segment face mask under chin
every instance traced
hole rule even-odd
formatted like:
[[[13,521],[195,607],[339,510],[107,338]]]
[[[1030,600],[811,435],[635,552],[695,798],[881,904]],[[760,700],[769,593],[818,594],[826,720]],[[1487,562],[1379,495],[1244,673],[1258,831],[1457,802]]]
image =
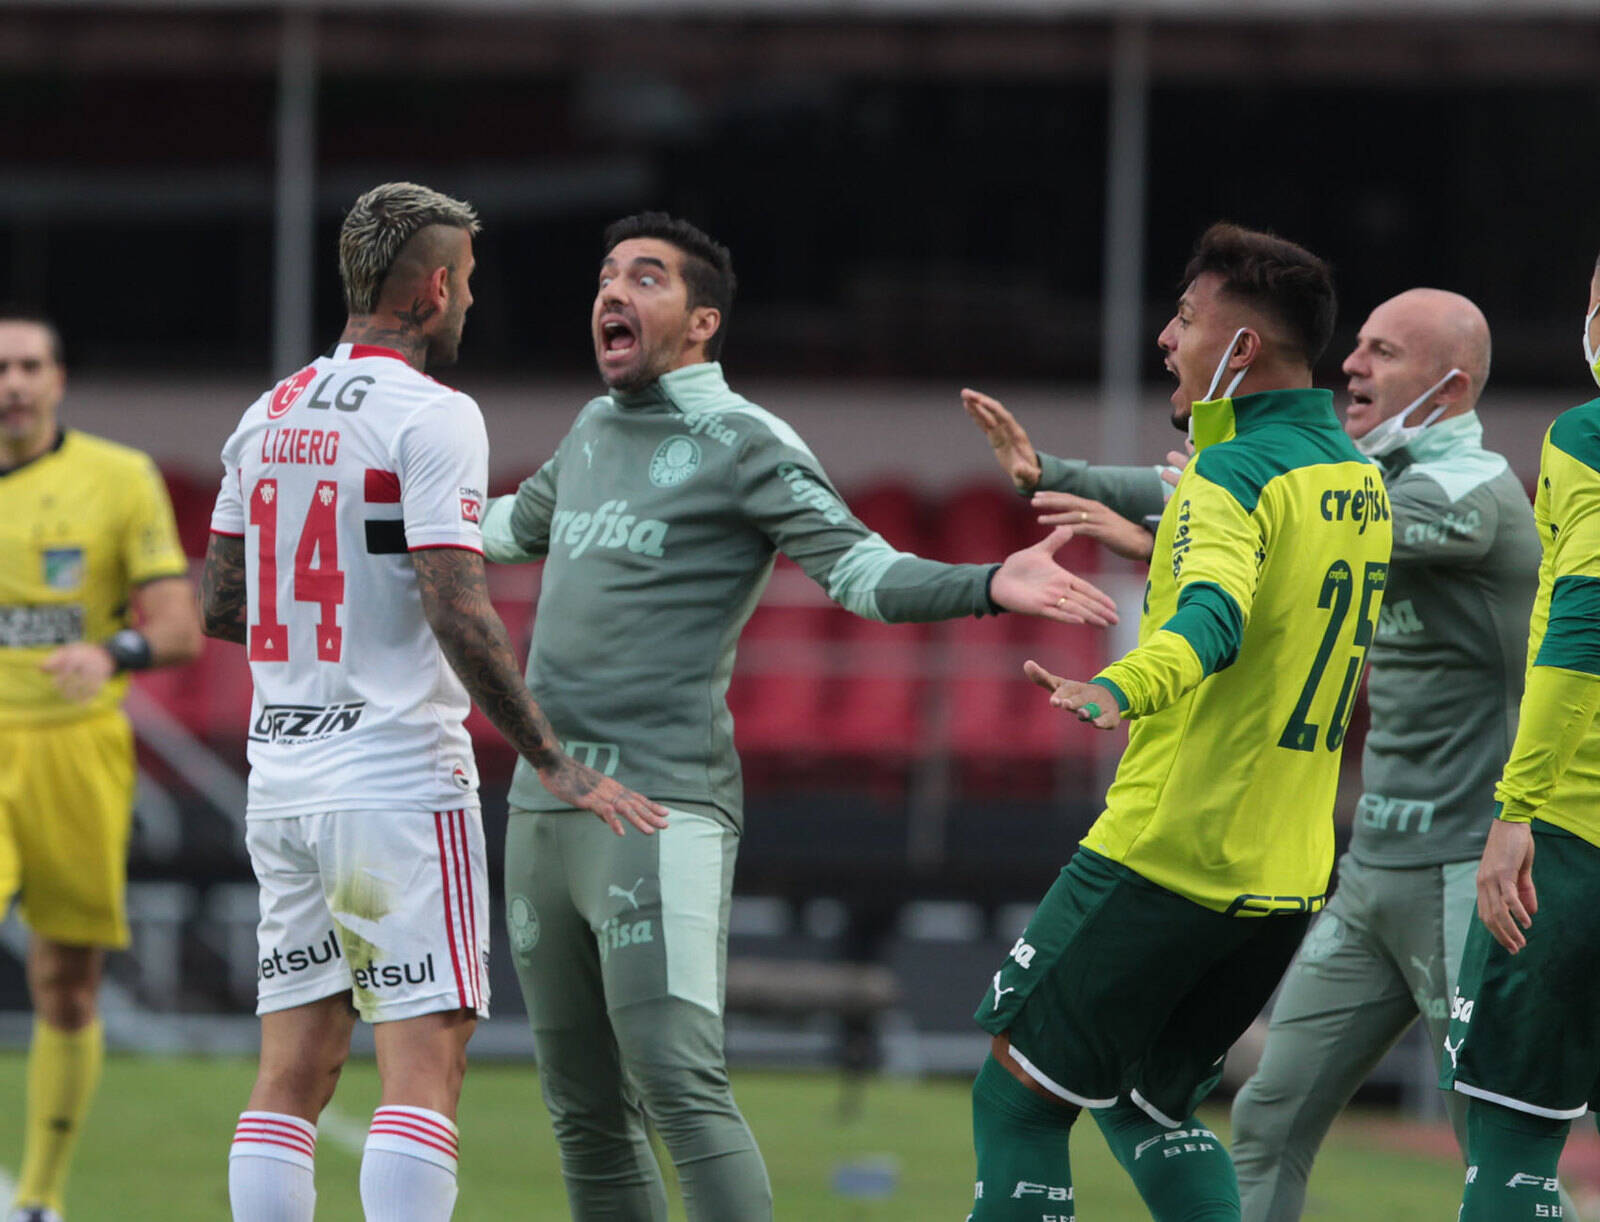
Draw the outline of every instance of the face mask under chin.
[[[1368,457],[1382,457],[1402,448],[1438,420],[1448,406],[1441,404],[1419,424],[1409,426],[1406,422],[1411,413],[1419,409],[1454,377],[1464,372],[1457,367],[1451,370],[1398,413],[1380,422],[1353,442],[1358,451]]]
[[[1188,435],[1196,450],[1224,439],[1232,430],[1231,399],[1250,368],[1249,363],[1237,371],[1220,398],[1213,398],[1239,340],[1248,330],[1242,327],[1235,332],[1215,370],[1205,396],[1191,404],[1187,427]],[[1197,416],[1203,417],[1197,432]],[[1225,418],[1225,423],[1217,423],[1217,417]]]

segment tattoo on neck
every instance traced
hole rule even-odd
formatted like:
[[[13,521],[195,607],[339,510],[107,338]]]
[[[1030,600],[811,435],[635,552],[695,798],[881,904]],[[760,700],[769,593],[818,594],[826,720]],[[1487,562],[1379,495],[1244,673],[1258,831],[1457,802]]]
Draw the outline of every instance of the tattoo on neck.
[[[384,326],[371,316],[349,318],[341,337],[341,342],[387,347],[399,352],[417,369],[424,369],[428,347],[428,339],[417,327],[403,322],[398,326]],[[396,311],[395,316],[404,320],[411,316],[408,311]]]
[[[428,319],[432,318],[437,312],[437,307],[428,304],[419,298],[414,298],[409,309],[393,311],[394,316],[399,319],[403,327],[415,328],[420,329]]]

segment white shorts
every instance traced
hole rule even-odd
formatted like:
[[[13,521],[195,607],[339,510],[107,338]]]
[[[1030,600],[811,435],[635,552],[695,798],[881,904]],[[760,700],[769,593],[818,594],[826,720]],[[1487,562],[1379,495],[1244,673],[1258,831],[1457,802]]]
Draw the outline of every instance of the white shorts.
[[[258,1015],[287,1009],[348,991],[361,1018],[371,1022],[393,1021],[441,1011],[468,1009],[488,1018],[488,886],[484,836],[479,809],[472,807],[442,812],[348,812],[253,819],[247,823],[247,847],[260,890],[258,937]]]

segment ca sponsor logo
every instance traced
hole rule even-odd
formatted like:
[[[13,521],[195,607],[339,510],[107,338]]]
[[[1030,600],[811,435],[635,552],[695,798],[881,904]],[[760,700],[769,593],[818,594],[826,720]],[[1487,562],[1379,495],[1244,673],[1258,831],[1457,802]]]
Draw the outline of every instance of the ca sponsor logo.
[[[1322,517],[1329,522],[1348,520],[1359,525],[1358,534],[1364,534],[1369,523],[1390,520],[1390,514],[1387,496],[1380,483],[1368,474],[1359,488],[1328,489],[1323,492],[1320,505]]]
[[[435,982],[434,958],[429,952],[423,960],[414,962],[377,964],[352,971],[352,978],[357,987],[370,990],[399,987],[408,984],[418,985]]]
[[[327,740],[354,729],[359,722],[365,706],[364,702],[350,702],[329,706],[264,706],[249,735],[250,741],[286,745],[300,745]]]
[[[605,961],[611,953],[632,946],[654,942],[653,921],[647,920],[630,921],[619,918],[611,918],[600,926],[597,939],[601,960]]]
[[[648,474],[651,483],[658,487],[665,488],[678,486],[690,479],[700,467],[702,458],[700,444],[692,437],[680,434],[667,438],[656,449],[649,463]]]
[[[1009,952],[1009,957],[1013,959],[1024,969],[1029,969],[1037,952],[1035,947],[1025,941],[1023,937],[1019,937]]]
[[[535,907],[525,896],[519,894],[511,897],[507,907],[507,922],[510,940],[514,951],[524,955],[530,952],[537,946],[540,935],[540,923]]]
[[[1475,1004],[1474,1000],[1462,998],[1458,987],[1453,993],[1450,1009],[1450,1018],[1465,1023],[1470,1023]]]
[[[788,484],[794,500],[815,510],[831,525],[838,525],[848,520],[849,515],[833,492],[824,485],[813,479],[801,468],[789,463],[782,463],[777,469],[777,475]]]
[[[1052,1201],[1072,1201],[1074,1190],[1072,1186],[1055,1186],[1027,1181],[1018,1181],[1010,1196],[1012,1200],[1036,1196]]]
[[[592,513],[560,509],[553,517],[550,546],[566,546],[572,559],[581,556],[592,548],[624,549],[631,553],[658,558],[664,555],[664,544],[669,524],[659,519],[643,518],[627,513],[627,500],[608,500]]]
[[[331,928],[323,939],[314,944],[285,951],[275,947],[270,955],[260,959],[258,965],[258,979],[265,980],[298,973],[343,957],[335,932]]]

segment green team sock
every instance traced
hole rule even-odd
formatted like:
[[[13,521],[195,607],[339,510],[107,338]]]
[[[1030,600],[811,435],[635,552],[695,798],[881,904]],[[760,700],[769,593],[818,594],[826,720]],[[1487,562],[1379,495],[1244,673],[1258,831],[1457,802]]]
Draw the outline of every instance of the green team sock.
[[[1191,1115],[1176,1129],[1169,1129],[1129,1102],[1092,1112],[1114,1155],[1131,1177],[1155,1222],[1236,1222],[1241,1216],[1239,1192],[1233,1163],[1220,1139]]]
[[[992,1056],[987,1057],[973,1085],[973,1130],[977,1164],[976,1204],[968,1222],[1074,1222],[1074,1208],[1069,1155],[1069,1136],[1079,1108],[1044,1098],[1017,1080]]]
[[[1468,1167],[1459,1222],[1519,1222],[1563,1217],[1556,1177],[1557,1167],[1571,1121],[1539,1117],[1470,1097],[1467,1110]]]

